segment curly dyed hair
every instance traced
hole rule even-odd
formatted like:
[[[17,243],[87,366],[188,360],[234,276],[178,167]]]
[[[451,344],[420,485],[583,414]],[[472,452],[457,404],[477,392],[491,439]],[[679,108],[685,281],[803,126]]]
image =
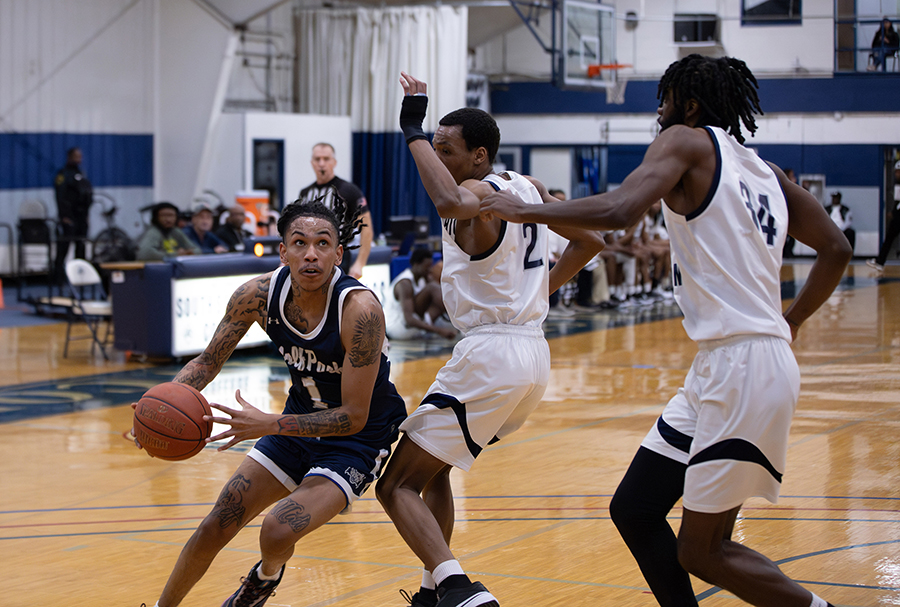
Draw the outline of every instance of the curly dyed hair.
[[[468,150],[473,150],[479,147],[485,147],[488,153],[489,162],[493,165],[500,143],[500,130],[495,121],[488,113],[476,108],[465,107],[452,111],[439,120],[439,126],[461,126],[461,133]]]
[[[753,113],[763,114],[759,104],[757,80],[744,62],[732,57],[713,58],[692,54],[669,66],[659,83],[657,96],[662,103],[668,90],[672,92],[672,101],[681,107],[691,99],[697,100],[702,112],[697,126],[716,126],[725,130],[743,144],[745,140],[741,131],[741,122],[752,135],[757,129]]]
[[[323,203],[325,197],[324,195],[308,203],[302,203],[298,200],[285,207],[278,221],[277,226],[278,231],[283,240],[288,229],[294,220],[300,217],[312,217],[324,219],[330,222],[335,230],[338,243],[346,249],[359,248],[350,245],[355,235],[360,232],[363,221],[360,217],[362,211],[358,207],[351,213],[342,197],[338,193],[333,187],[333,210]]]

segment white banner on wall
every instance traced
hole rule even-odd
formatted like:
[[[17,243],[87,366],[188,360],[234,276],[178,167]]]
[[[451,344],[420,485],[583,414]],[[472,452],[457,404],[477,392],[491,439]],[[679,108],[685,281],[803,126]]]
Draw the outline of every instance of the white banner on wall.
[[[225,276],[172,280],[172,356],[182,356],[202,352],[208,344],[224,314],[229,298],[238,287],[259,274]],[[253,324],[239,343],[238,348],[259,346],[269,341],[268,336],[258,324]]]

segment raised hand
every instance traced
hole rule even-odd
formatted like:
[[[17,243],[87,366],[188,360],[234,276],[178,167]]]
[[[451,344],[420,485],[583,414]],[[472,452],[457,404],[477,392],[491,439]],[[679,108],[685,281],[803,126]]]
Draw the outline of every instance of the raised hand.
[[[427,87],[426,83],[415,78],[406,73],[401,71],[400,83],[403,88],[405,95],[427,94]]]

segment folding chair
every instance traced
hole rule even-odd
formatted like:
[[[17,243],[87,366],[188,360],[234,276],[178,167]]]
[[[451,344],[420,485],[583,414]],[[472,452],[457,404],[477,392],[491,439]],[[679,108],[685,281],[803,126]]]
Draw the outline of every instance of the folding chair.
[[[98,345],[105,360],[109,360],[104,348],[109,340],[112,321],[112,303],[107,299],[103,289],[100,275],[90,263],[82,259],[72,259],[66,263],[66,274],[72,293],[72,306],[69,314],[63,358],[67,357],[68,346],[70,341],[78,339],[93,339],[91,350]],[[83,320],[90,332],[90,336],[71,337],[71,325],[78,319]],[[98,333],[99,326],[102,321],[106,321],[106,328],[102,341]],[[93,298],[88,299],[84,296],[89,291]],[[96,298],[97,293],[101,294],[101,298]]]

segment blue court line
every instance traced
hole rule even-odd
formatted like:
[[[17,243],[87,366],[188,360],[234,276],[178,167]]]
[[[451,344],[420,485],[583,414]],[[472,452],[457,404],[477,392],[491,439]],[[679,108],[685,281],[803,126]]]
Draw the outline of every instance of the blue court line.
[[[883,545],[900,543],[900,539],[896,540],[892,540],[845,546],[794,556],[774,561],[776,565],[780,565],[791,562],[831,553]],[[830,582],[802,581],[798,580],[798,583],[834,586],[840,587],[898,591],[900,587],[876,586],[872,586],[856,584],[843,584]],[[713,587],[697,596],[698,601],[709,597],[723,590],[718,587]]]
[[[192,531],[196,527],[192,525],[188,527],[173,526],[164,528],[109,531],[98,531],[71,533],[37,534],[18,536],[0,537],[0,541],[28,539],[47,539],[71,537],[103,536],[108,535],[129,535],[183,530]],[[461,518],[455,519],[456,523],[539,522],[552,522],[607,521],[612,519],[607,515],[598,516],[550,517]],[[741,520],[766,522],[779,521],[791,522],[844,523],[850,522],[857,523],[885,523],[895,525],[900,521],[893,519],[853,519],[843,518],[839,519],[817,518],[785,518],[745,517]],[[389,520],[345,521],[331,520],[326,525],[347,526],[374,525],[392,524]],[[848,547],[827,550],[817,554],[849,549]],[[899,539],[881,542],[879,544],[900,543]],[[101,525],[104,521],[96,521],[83,523]],[[676,516],[669,516],[668,520],[681,520]],[[196,520],[203,517],[188,517],[188,520]],[[247,525],[248,528],[255,528],[261,525]]]
[[[89,511],[184,507],[212,507],[215,502],[201,502],[199,503],[186,503],[154,504],[55,508],[16,510],[0,510],[0,515],[17,514],[52,513]],[[612,498],[613,494],[532,494],[530,495],[494,495],[454,496],[454,501],[475,500],[523,499],[538,499],[542,500],[553,499]],[[900,497],[817,495],[780,495],[779,500],[794,499],[856,500],[895,501],[900,501]],[[784,508],[774,507],[751,508],[755,510],[761,510],[775,512],[780,512]],[[359,504],[367,502],[375,503],[378,499],[362,497],[355,502]],[[761,520],[775,520],[762,517],[755,517]],[[812,508],[801,508],[797,510],[808,510]],[[851,507],[844,510],[852,510]],[[740,517],[746,519],[750,517]]]

